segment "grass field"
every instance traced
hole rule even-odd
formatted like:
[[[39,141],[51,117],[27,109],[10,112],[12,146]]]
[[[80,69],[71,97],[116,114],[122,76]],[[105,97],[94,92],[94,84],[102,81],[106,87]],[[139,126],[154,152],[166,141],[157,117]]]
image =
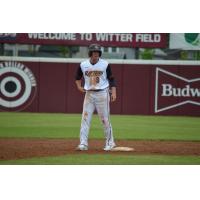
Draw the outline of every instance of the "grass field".
[[[179,117],[157,116],[138,116],[112,115],[111,118],[115,139],[122,139],[147,140],[171,140],[194,141],[200,141],[200,118],[196,117]],[[79,141],[79,131],[81,115],[79,114],[49,114],[27,113],[10,113],[2,112],[0,115],[0,138],[10,137],[11,138],[77,138]],[[85,154],[85,155],[71,157],[67,156],[40,158],[12,161],[0,161],[0,164],[76,164],[200,164],[200,157],[196,156],[129,156],[95,155],[89,155]],[[101,124],[98,118],[98,116],[94,115],[90,132],[90,138],[100,139],[104,138]]]
[[[133,155],[135,156],[127,155],[95,155],[81,154],[83,155],[64,156],[48,157],[38,158],[24,159],[14,160],[4,161],[0,161],[0,164],[5,164],[3,165],[11,164],[18,165],[16,164],[27,165],[25,164],[32,165],[61,165],[65,164],[70,165],[122,165],[120,164],[127,165],[170,165],[189,165],[193,164],[198,165],[200,164],[200,158],[197,156],[176,156],[150,155],[152,156],[144,155]]]
[[[115,137],[116,139],[120,139],[159,140],[185,140],[200,141],[200,118],[196,117],[187,117],[143,116],[138,116],[112,115],[111,119]],[[0,113],[0,137],[25,137],[56,138],[79,138],[79,131],[81,115],[77,114],[46,114],[24,113]],[[90,138],[103,138],[102,127],[100,122],[98,116],[94,115],[91,128],[90,134]]]

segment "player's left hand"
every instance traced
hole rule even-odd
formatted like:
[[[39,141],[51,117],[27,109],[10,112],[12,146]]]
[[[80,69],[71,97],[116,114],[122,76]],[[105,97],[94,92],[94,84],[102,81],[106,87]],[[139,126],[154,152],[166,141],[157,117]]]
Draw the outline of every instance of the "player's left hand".
[[[111,89],[111,102],[112,102],[116,101],[116,89],[117,88],[113,87]]]

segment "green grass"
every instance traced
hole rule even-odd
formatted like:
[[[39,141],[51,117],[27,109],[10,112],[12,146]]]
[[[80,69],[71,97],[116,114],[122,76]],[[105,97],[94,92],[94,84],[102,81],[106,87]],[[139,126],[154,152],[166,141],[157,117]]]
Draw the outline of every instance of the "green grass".
[[[200,117],[179,117],[157,116],[139,116],[131,115],[129,116],[125,115],[111,115],[111,119],[114,132],[115,139],[126,139],[149,140],[185,140],[200,141]],[[31,138],[35,137],[46,138],[79,138],[79,131],[81,116],[80,114],[62,114],[16,113],[12,113],[0,112],[0,137],[20,137]],[[98,116],[94,115],[90,132],[90,138],[104,138],[102,126],[99,120]]]
[[[0,165],[19,165],[17,164],[26,165],[65,165],[63,164],[72,165],[199,165],[200,163],[200,156],[177,156],[155,155],[120,155],[93,155],[84,154],[80,155],[74,155],[50,157],[37,158],[25,159],[14,160],[4,161],[0,161]]]
[[[115,138],[118,139],[152,140],[177,140],[196,141],[200,141],[200,117],[181,117],[159,116],[111,115],[111,119]],[[12,113],[0,112],[0,138],[6,137],[21,138],[75,138],[79,139],[79,131],[81,118],[81,114],[56,114],[34,113]],[[121,155],[101,154],[94,155],[82,154],[80,155],[74,155],[50,157],[37,158],[14,160],[4,161],[0,161],[0,164],[55,164],[57,165],[62,164],[95,165],[93,164],[108,165],[114,164],[117,165],[124,165],[129,164],[133,165],[158,164],[158,165],[165,164],[175,165],[180,164],[200,164],[200,156],[178,156],[156,155]],[[97,115],[94,114],[89,138],[104,139],[103,128]]]

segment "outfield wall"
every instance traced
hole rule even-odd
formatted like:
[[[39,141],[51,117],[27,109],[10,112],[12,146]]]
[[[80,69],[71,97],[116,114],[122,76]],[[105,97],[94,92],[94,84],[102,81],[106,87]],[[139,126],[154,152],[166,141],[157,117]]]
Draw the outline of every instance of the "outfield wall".
[[[200,116],[200,61],[153,61],[131,60],[108,60],[111,64],[113,73],[116,78],[117,84],[117,101],[111,104],[111,113],[116,114],[158,115],[183,115]],[[66,59],[44,58],[5,57],[0,57],[0,110],[5,111],[47,112],[76,113],[81,113],[83,100],[83,95],[77,91],[74,80],[74,76],[79,63],[84,59]]]

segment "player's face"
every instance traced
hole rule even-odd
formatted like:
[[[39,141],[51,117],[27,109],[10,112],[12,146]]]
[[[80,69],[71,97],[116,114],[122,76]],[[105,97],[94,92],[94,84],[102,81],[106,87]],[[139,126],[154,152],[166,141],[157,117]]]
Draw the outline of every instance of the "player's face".
[[[92,52],[91,60],[94,64],[95,63],[99,60],[99,52],[98,51],[96,52],[95,50],[94,52]]]

